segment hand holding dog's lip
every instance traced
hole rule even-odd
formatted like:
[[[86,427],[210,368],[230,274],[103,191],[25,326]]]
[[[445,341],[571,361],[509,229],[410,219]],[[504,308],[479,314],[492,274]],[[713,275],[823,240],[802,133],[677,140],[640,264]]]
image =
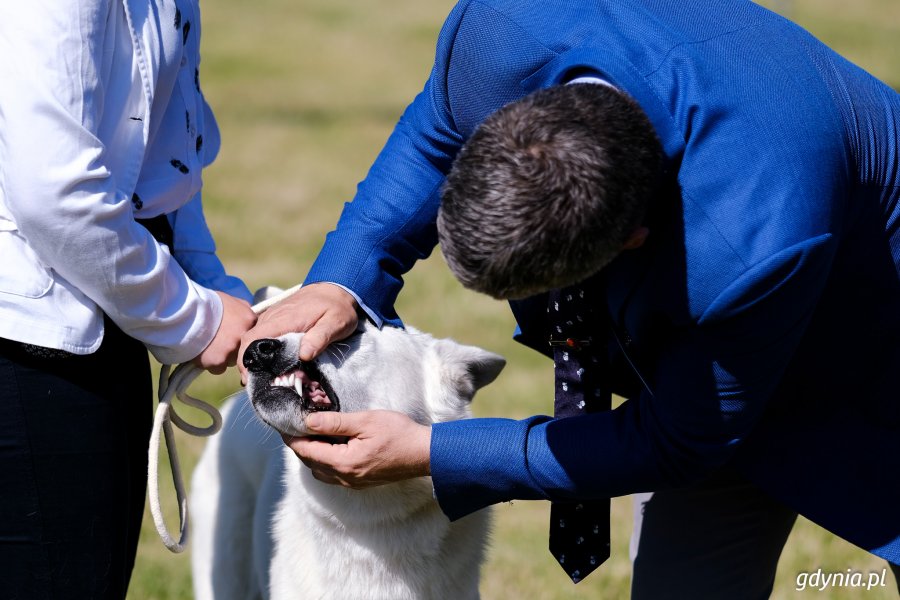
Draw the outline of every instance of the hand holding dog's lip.
[[[238,363],[242,384],[247,385],[247,371],[241,359],[249,344],[259,338],[275,338],[290,332],[306,333],[301,344],[299,356],[301,360],[310,361],[320,354],[331,343],[345,338],[356,329],[358,321],[357,311],[359,307],[353,296],[337,285],[326,283],[318,283],[305,286],[287,298],[262,313],[258,318],[256,325],[242,337]]]
[[[311,436],[301,437],[285,437],[285,442],[312,472],[316,480],[355,489],[363,489],[430,474],[430,449],[431,427],[417,423],[404,414],[391,411],[378,410],[354,413],[316,413],[308,415],[305,424]],[[334,444],[316,436],[347,438],[346,444]]]

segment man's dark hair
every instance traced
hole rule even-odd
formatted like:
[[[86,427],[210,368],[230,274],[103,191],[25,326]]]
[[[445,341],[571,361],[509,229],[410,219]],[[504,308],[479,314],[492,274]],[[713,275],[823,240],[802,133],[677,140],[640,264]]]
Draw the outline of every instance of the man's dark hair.
[[[622,246],[641,223],[658,178],[662,149],[651,123],[639,105],[623,93],[602,84],[580,83],[542,89],[506,106],[489,116],[476,130],[457,157],[444,185],[437,223],[442,251],[452,271],[465,287],[502,299],[521,298],[581,281],[601,269],[621,251]]]

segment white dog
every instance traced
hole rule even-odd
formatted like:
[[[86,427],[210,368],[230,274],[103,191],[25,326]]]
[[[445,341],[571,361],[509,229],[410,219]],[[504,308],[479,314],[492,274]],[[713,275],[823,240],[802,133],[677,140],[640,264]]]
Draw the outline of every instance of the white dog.
[[[192,560],[196,599],[303,598],[354,600],[359,599],[477,599],[479,578],[489,526],[487,509],[451,523],[437,505],[429,477],[357,491],[318,482],[273,432],[254,418],[245,394],[238,394],[225,405],[223,431],[209,442],[193,475],[191,508],[193,531]],[[249,372],[248,392],[258,415],[276,431],[304,436],[306,415],[321,410],[357,411],[380,408],[404,412],[422,424],[465,418],[476,390],[494,380],[506,362],[501,356],[415,331],[365,325],[351,338],[332,346],[311,364],[297,360],[301,333],[254,342],[244,356]]]

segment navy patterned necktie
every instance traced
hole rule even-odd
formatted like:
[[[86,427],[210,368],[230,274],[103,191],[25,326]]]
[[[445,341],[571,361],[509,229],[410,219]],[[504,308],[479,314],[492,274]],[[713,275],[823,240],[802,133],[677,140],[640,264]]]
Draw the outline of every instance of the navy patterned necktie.
[[[600,384],[600,351],[605,348],[605,340],[594,341],[593,335],[600,331],[596,326],[594,306],[589,297],[591,286],[586,283],[549,292],[548,320],[552,328],[550,342],[554,353],[555,373],[555,392],[554,417],[561,418],[610,409],[610,397]],[[550,551],[574,583],[578,583],[609,557],[609,499],[585,501],[554,501],[551,505],[549,544]]]

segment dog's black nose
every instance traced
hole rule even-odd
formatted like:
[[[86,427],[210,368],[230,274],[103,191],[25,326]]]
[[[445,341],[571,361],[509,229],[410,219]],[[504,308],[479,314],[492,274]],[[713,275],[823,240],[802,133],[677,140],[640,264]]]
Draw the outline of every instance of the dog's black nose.
[[[281,341],[277,339],[258,339],[250,344],[244,354],[243,359],[243,364],[250,372],[258,372],[270,370],[274,364],[283,345]]]

